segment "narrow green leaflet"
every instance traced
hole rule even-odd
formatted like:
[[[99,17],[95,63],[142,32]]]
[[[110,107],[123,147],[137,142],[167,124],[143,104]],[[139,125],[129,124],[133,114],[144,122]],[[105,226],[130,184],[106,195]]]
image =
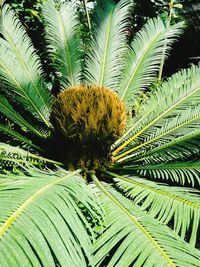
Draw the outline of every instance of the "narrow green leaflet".
[[[164,121],[159,124],[152,125],[152,127],[139,136],[138,136],[137,140],[138,144],[133,146],[130,145],[128,150],[123,155],[131,153],[137,151],[137,154],[144,154],[144,151],[149,152],[155,148],[157,149],[162,146],[166,145],[181,137],[183,140],[187,135],[194,136],[190,133],[198,132],[200,135],[200,130],[197,129],[200,124],[200,105],[192,108],[188,108],[179,115],[175,116],[169,120]]]
[[[64,90],[68,86],[73,86],[81,82],[81,55],[80,38],[78,37],[79,25],[80,25],[76,11],[72,4],[69,2],[63,4],[59,7],[55,5],[55,1],[51,0],[46,2],[43,6],[42,11],[42,15],[44,23],[45,31],[45,36],[47,43],[47,51],[51,59],[54,70]]]
[[[111,0],[99,0],[96,8],[96,12],[94,15],[95,20],[94,39],[91,45],[91,50],[87,56],[85,74],[86,72],[86,82],[90,84],[96,84],[100,86],[104,86],[112,89],[116,91],[120,76],[121,70],[123,66],[122,60],[126,50],[127,50],[126,38],[127,34],[127,29],[130,23],[130,9],[132,6],[131,0],[121,0],[117,5]]]
[[[14,109],[11,104],[10,104],[6,98],[0,95],[0,112],[6,117],[13,122],[20,126],[22,130],[26,132],[26,131],[30,131],[35,134],[39,136],[40,137],[44,137],[41,131],[40,131],[35,127],[33,126],[27,121],[15,110]]]
[[[181,70],[169,78],[162,77],[163,65],[174,43],[183,31],[185,23],[171,23],[169,13],[169,19],[158,17],[150,19],[132,40],[134,0],[99,0],[95,1],[55,0],[41,0],[41,33],[43,47],[35,49],[24,21],[20,21],[17,13],[7,4],[2,5],[0,24],[0,80],[1,84],[0,107],[0,115],[3,119],[0,125],[0,132],[3,137],[0,143],[0,267],[178,267],[200,267],[200,160],[200,65]],[[75,88],[73,98],[79,93],[78,100],[81,110],[68,101],[58,92],[69,89]],[[114,120],[125,105],[125,115],[114,125]],[[110,89],[122,100],[120,104],[108,93],[106,88]],[[92,99],[85,99],[85,87],[87,86]],[[98,120],[98,116],[105,107],[107,115]],[[97,114],[88,107],[88,103],[97,109]],[[93,2],[93,7],[87,10],[87,2]],[[103,101],[97,96],[101,90],[104,97]],[[62,134],[71,130],[72,134]],[[86,132],[80,131],[85,127]],[[116,111],[112,109],[116,104]],[[82,30],[88,28],[89,32]]]
[[[11,137],[15,142],[15,140],[17,141],[23,146],[21,147],[31,148],[37,151],[38,151],[42,150],[37,146],[32,143],[31,140],[28,139],[22,135],[16,132],[15,129],[12,128],[7,125],[4,125],[0,123],[0,132],[1,132],[7,136]]]
[[[197,233],[200,226],[200,208],[199,191],[197,190],[185,187],[175,187],[164,185],[158,184],[154,182],[143,179],[136,176],[128,176],[127,178],[120,176],[116,175],[119,188],[126,192],[127,196],[131,197],[134,203],[139,205],[143,210],[147,210],[150,215],[154,217],[162,223],[167,224],[170,222],[171,227],[175,230],[177,234],[181,233],[180,234],[183,239],[187,237],[191,244],[195,245],[198,237]],[[190,229],[192,230],[190,234]]]
[[[177,162],[173,163],[169,163],[153,164],[143,165],[135,167],[134,166],[129,168],[130,167],[124,168],[124,169],[130,172],[135,172],[146,178],[150,177],[152,179],[159,179],[165,181],[170,181],[175,182],[182,185],[188,184],[192,186],[192,187],[196,187],[200,186],[200,162]]]
[[[28,36],[20,22],[11,9],[5,5],[2,10],[1,18],[0,31],[3,37],[4,38],[0,38],[0,74],[3,84],[8,90],[13,92],[19,96],[21,96],[17,98],[23,107],[31,113],[48,127],[50,127],[49,117],[51,101],[50,93],[45,84],[39,58]]]
[[[166,163],[170,162],[183,160],[188,161],[190,161],[192,156],[197,159],[200,151],[200,134],[198,129],[194,129],[194,131],[192,131],[182,136],[178,137],[170,142],[167,143],[154,148],[137,156],[135,154],[134,159],[130,157],[125,161],[128,167],[129,166],[135,164],[137,165],[139,161],[141,165],[146,164]]]
[[[138,94],[138,92],[148,87],[155,78],[160,66],[161,59],[163,58],[163,54],[164,48],[167,55],[171,46],[182,31],[183,23],[179,23],[170,27],[166,27],[165,23],[161,20],[162,19],[158,17],[148,21],[144,27],[136,34],[134,39],[131,45],[131,48],[127,54],[125,60],[125,68],[121,76],[121,81],[119,85],[118,92],[121,98],[121,100],[125,102],[128,108],[132,108],[133,104],[133,100]]]
[[[98,220],[95,211],[100,214],[100,210],[95,197],[89,188],[80,176],[80,170],[72,172],[67,172],[61,169],[57,171],[40,171],[36,169],[29,169],[27,175],[22,173],[17,175],[9,173],[6,175],[0,175],[0,180],[4,182],[0,185],[0,199],[1,203],[0,216],[0,266],[43,266],[47,267],[60,266],[64,267],[71,266],[92,266],[91,247],[91,240],[94,238],[92,229],[86,219],[83,215],[83,211],[80,206],[88,211],[88,216],[92,216]]]
[[[99,182],[95,175],[92,175],[103,206],[106,212],[106,216],[105,220],[107,228],[104,230],[104,234],[99,237],[94,245],[95,261],[96,266],[101,266],[105,264],[109,267],[114,266],[118,267],[123,266],[143,266],[148,267],[153,266],[164,267],[168,266],[173,267],[177,266],[186,267],[198,266],[200,259],[200,252],[192,246],[188,244],[171,230],[162,224],[158,224],[155,220],[137,207],[129,200],[124,197],[110,186]],[[109,262],[107,262],[106,256],[110,254],[111,252],[113,256],[109,258]]]
[[[5,167],[9,167],[13,166],[20,167],[32,165],[37,165],[41,167],[45,164],[57,165],[61,165],[62,167],[62,163],[49,159],[43,157],[32,153],[23,149],[19,147],[12,146],[8,144],[4,143],[0,143],[0,169],[4,171]]]
[[[174,75],[153,93],[146,102],[136,116],[136,121],[122,138],[120,142],[123,140],[123,144],[116,149],[113,154],[117,154],[122,149],[128,150],[116,156],[116,160],[121,158],[126,159],[125,155],[130,155],[130,157],[134,156],[133,152],[149,144],[151,149],[154,141],[158,140],[154,146],[167,144],[167,142],[171,141],[170,138],[179,138],[181,134],[182,136],[187,135],[189,131],[197,130],[196,126],[199,125],[199,109],[200,87],[199,76],[200,72],[200,68],[194,65],[191,69],[182,71]],[[129,137],[126,141],[126,139],[129,134]],[[182,74],[184,78],[181,78]],[[160,105],[157,105],[158,101]]]

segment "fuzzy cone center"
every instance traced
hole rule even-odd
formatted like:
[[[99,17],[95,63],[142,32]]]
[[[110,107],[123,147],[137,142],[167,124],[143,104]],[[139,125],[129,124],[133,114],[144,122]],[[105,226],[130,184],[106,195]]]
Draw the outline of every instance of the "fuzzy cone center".
[[[99,167],[111,163],[110,152],[111,146],[124,132],[126,121],[126,114],[124,105],[116,94],[112,90],[102,87],[94,86],[78,85],[64,90],[59,93],[53,103],[53,107],[51,115],[51,121],[61,143],[61,148],[62,160],[72,168],[80,167],[90,169]]]

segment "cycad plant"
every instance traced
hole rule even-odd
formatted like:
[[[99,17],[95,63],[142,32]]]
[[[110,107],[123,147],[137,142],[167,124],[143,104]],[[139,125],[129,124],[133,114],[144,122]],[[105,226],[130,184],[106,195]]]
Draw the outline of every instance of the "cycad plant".
[[[0,64],[1,91],[0,102],[1,121],[0,128],[4,142],[0,143],[1,170],[0,177],[0,267],[45,266],[79,267],[86,266],[116,266],[120,267],[137,266],[178,266],[183,267],[200,266],[199,237],[200,205],[199,190],[200,176],[198,157],[199,153],[200,93],[200,67],[196,66],[180,71],[167,79],[161,79],[163,63],[172,45],[184,28],[183,22],[171,26],[169,21],[162,21],[159,17],[149,20],[128,46],[132,0],[121,0],[117,5],[111,0],[98,0],[94,10],[90,44],[85,46],[80,33],[78,15],[72,3],[47,0],[42,7],[42,17],[46,47],[42,49],[45,56],[35,49],[22,24],[9,6],[4,5],[1,15]],[[43,70],[40,56],[45,57],[52,71],[51,82]]]

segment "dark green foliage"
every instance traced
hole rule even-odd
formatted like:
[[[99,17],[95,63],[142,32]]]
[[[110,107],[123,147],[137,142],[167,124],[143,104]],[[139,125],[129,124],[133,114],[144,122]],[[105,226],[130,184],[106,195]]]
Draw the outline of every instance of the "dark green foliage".
[[[2,87],[0,94],[0,111],[2,120],[0,130],[6,138],[0,144],[0,266],[5,267],[19,266],[50,267],[122,267],[134,266],[143,267],[198,267],[200,260],[199,241],[200,219],[199,180],[200,174],[199,158],[200,152],[199,140],[200,134],[200,66],[196,64],[179,71],[167,79],[163,75],[163,66],[176,40],[184,30],[186,23],[173,20],[171,15],[164,19],[159,16],[148,20],[139,32],[130,40],[132,10],[133,4],[132,0],[99,0],[92,13],[91,31],[87,34],[81,32],[77,7],[67,0],[58,5],[57,1],[47,0],[41,5],[42,47],[35,47],[32,41],[30,28],[20,22],[14,11],[7,5],[3,6],[0,27],[0,79]],[[87,156],[93,158],[98,154],[98,165],[92,164],[89,169],[83,164],[73,164],[74,171],[69,170],[75,152],[77,161],[81,160],[85,149],[84,145],[88,145]],[[102,164],[104,155],[100,153],[106,144],[105,134],[110,134],[108,157],[110,164]],[[100,95],[92,94],[94,88],[106,87],[116,101],[104,99],[104,91],[98,89]],[[82,90],[76,90],[77,97],[68,99],[72,86],[88,91],[82,95]],[[67,133],[65,137],[74,139],[70,146],[63,142],[63,126]],[[52,103],[56,104],[56,123],[52,121],[53,109]],[[124,105],[126,110],[126,126],[123,134],[124,124]],[[100,119],[102,109],[107,120]],[[68,154],[67,163],[61,156]],[[98,99],[97,108],[95,103],[94,99]],[[99,140],[103,140],[99,149]],[[97,131],[92,128],[98,128],[103,130]]]

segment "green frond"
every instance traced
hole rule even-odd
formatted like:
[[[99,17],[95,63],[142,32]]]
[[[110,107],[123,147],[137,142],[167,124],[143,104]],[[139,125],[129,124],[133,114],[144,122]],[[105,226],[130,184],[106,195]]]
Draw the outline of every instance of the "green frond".
[[[147,120],[147,123],[152,112],[154,113],[154,117],[156,117],[156,112],[157,108],[162,109],[162,106],[157,104],[161,102],[163,104],[167,99],[170,92],[170,95],[168,101],[170,105],[170,103],[171,95],[176,93],[175,92],[179,93],[178,90],[183,87],[186,82],[188,83],[194,75],[198,76],[200,71],[198,67],[193,65],[190,69],[184,69],[173,75],[165,81],[158,87],[152,91],[150,96],[144,101],[140,107],[132,120],[132,124],[127,130],[123,137],[116,142],[116,146],[117,145],[123,142],[130,137],[132,133],[135,133],[134,128],[139,128],[141,122],[143,127],[145,125],[144,121]],[[188,101],[187,103],[192,104],[192,103]],[[178,96],[178,94],[176,94],[176,99]],[[177,101],[178,103],[178,98]]]
[[[12,92],[18,96],[17,101],[22,104],[23,107],[31,113],[38,119],[43,122],[46,126],[50,127],[49,118],[51,100],[50,102],[50,94],[44,81],[39,58],[28,36],[20,22],[11,9],[5,5],[2,10],[1,18],[0,31],[3,37],[4,38],[0,38],[0,76],[3,84],[9,92]]]
[[[19,125],[24,132],[30,131],[31,132],[34,134],[35,134],[40,137],[45,137],[40,130],[33,126],[27,121],[15,110],[5,97],[0,95],[0,111],[3,115],[16,124]]]
[[[200,68],[194,66],[188,70],[181,71],[174,75],[153,93],[146,102],[138,113],[135,122],[122,138],[125,142],[112,154],[116,154],[123,149],[128,150],[115,157],[117,159],[123,158],[122,161],[135,156],[135,151],[142,148],[143,149],[142,153],[146,152],[145,148],[147,144],[151,149],[159,145],[163,145],[175,138],[179,138],[179,137],[189,133],[194,130],[196,131],[199,120],[199,108],[200,86],[199,76],[200,72]],[[181,78],[182,74],[184,78]],[[125,139],[129,136],[129,139]]]
[[[93,266],[91,254],[91,241],[94,237],[93,231],[84,215],[84,208],[88,213],[88,217],[90,216],[99,221],[98,215],[101,211],[96,200],[95,196],[79,175],[80,170],[72,172],[67,172],[62,169],[55,171],[47,171],[43,172],[36,169],[29,169],[27,175],[22,173],[17,175],[10,173],[4,175],[0,175],[0,180],[3,181],[0,187],[1,208],[0,213],[1,222],[0,229],[0,266],[47,266],[51,267],[56,266],[68,267],[75,266]]]
[[[24,136],[15,131],[15,129],[14,128],[7,125],[4,125],[0,123],[0,132],[11,138],[11,139],[20,143],[23,148],[27,148],[27,149],[31,148],[37,151],[39,151],[41,150],[40,147],[37,146],[32,143],[31,140],[28,139]]]
[[[170,182],[175,182],[182,185],[188,184],[192,186],[193,187],[199,187],[200,185],[200,162],[174,162],[172,163],[150,164],[142,166],[132,167],[124,167],[124,173],[126,169],[128,172],[137,173],[146,178],[157,179],[162,180],[167,182],[172,181]]]
[[[170,227],[174,229],[178,235],[179,233],[183,239],[187,237],[192,245],[195,245],[198,237],[197,233],[200,226],[200,208],[199,191],[194,189],[183,187],[177,187],[158,184],[157,183],[133,176],[134,177],[129,176],[126,178],[116,175],[117,179],[116,180],[120,189],[121,189],[125,192],[127,196],[131,197],[134,203],[140,206],[144,210],[148,211],[148,215],[149,214],[154,217],[161,222],[165,224],[170,223]],[[190,234],[190,229],[192,230]]]
[[[138,164],[138,162],[147,164],[164,163],[166,163],[180,160],[185,161],[187,162],[192,156],[195,157],[200,153],[200,138],[199,129],[194,130],[189,133],[184,135],[183,137],[181,136],[172,141],[146,152],[140,155],[134,157],[134,160],[130,159],[132,158],[126,160],[125,163],[127,165]]]
[[[85,74],[86,72],[86,82],[89,83],[107,87],[117,91],[117,86],[119,82],[121,71],[123,67],[123,60],[125,52],[127,49],[126,38],[127,34],[127,30],[129,26],[130,14],[130,9],[132,6],[131,0],[121,0],[117,5],[111,0],[99,0],[97,5],[95,9],[94,19],[96,25],[94,35],[94,39],[91,45],[91,50],[87,56]]]
[[[180,71],[162,82],[161,77],[163,64],[173,44],[184,28],[184,23],[173,24],[166,23],[159,17],[149,20],[129,45],[130,22],[134,4],[131,0],[97,0],[90,14],[91,22],[90,32],[86,34],[89,43],[86,47],[82,37],[79,15],[88,10],[76,9],[72,1],[46,0],[41,7],[41,18],[44,28],[44,45],[42,58],[46,54],[52,77],[52,83],[47,83],[39,56],[22,24],[12,9],[6,3],[2,8],[0,24],[0,78],[2,94],[0,98],[0,114],[5,122],[0,123],[0,131],[5,137],[6,143],[0,142],[0,267],[30,266],[39,267],[130,267],[198,267],[200,261],[199,240],[200,222],[200,195],[199,191],[200,181],[200,77],[200,65]],[[49,87],[53,87],[57,91],[70,87],[77,101],[59,94],[54,102]],[[99,91],[104,96],[108,93],[108,99],[103,108],[108,116],[103,116],[95,109]],[[77,123],[74,118],[80,110],[73,104],[78,101],[83,106],[87,106]],[[109,88],[118,94],[122,101],[110,101]],[[90,118],[103,117],[96,125]],[[114,109],[119,116],[123,110],[122,119],[118,116],[112,117]],[[96,134],[98,131],[105,132],[104,136]],[[69,102],[69,112],[66,107],[67,98]],[[92,103],[94,107],[94,113],[90,107]],[[106,131],[106,124],[111,131]],[[82,169],[74,170],[80,165]],[[92,98],[88,97],[94,91]],[[101,100],[98,104],[101,110]],[[89,129],[84,133],[83,128]],[[112,144],[120,136],[118,140]]]
[[[48,163],[52,165],[63,165],[59,162],[57,162],[53,160],[42,157],[43,156],[36,155],[19,147],[15,147],[4,143],[0,143],[0,166],[1,170],[5,169],[8,167],[21,167],[31,165],[43,166]]]
[[[94,245],[95,261],[96,266],[104,266],[103,262],[105,261],[107,266],[149,266],[164,266],[182,266],[189,267],[198,265],[200,258],[200,252],[192,246],[184,241],[170,229],[158,222],[146,213],[142,211],[128,199],[124,197],[111,187],[104,183],[100,183],[94,174],[93,179],[97,187],[97,191],[101,200],[103,206],[106,212],[105,222],[107,227]],[[112,253],[112,255],[109,262],[106,261],[106,256]]]
[[[171,142],[181,137],[183,139],[189,135],[193,137],[194,132],[200,134],[200,129],[198,132],[198,125],[200,125],[200,105],[193,108],[188,108],[181,113],[180,115],[174,116],[169,120],[164,121],[154,125],[147,130],[138,137],[138,144],[132,147],[130,146],[127,151],[132,152],[136,151],[137,155],[139,154],[143,154],[147,151],[150,151],[155,148],[157,149],[161,146],[166,145]]]
[[[148,87],[152,82],[155,78],[158,72],[163,55],[164,50],[165,48],[165,57],[168,53],[177,36],[179,36],[182,31],[183,23],[179,23],[175,25],[167,27],[161,19],[158,17],[149,20],[146,24],[135,36],[134,40],[132,41],[131,48],[128,52],[125,59],[125,68],[121,76],[121,81],[119,85],[118,92],[121,98],[121,100],[125,102],[128,108],[133,108],[133,100],[138,94],[138,92]]]
[[[73,86],[81,82],[81,54],[80,39],[78,35],[79,28],[79,24],[78,16],[73,6],[70,2],[62,3],[58,8],[53,0],[50,0],[45,2],[42,8],[42,15],[44,23],[45,31],[45,35],[47,43],[47,52],[49,53],[55,73],[64,89],[68,86]]]

